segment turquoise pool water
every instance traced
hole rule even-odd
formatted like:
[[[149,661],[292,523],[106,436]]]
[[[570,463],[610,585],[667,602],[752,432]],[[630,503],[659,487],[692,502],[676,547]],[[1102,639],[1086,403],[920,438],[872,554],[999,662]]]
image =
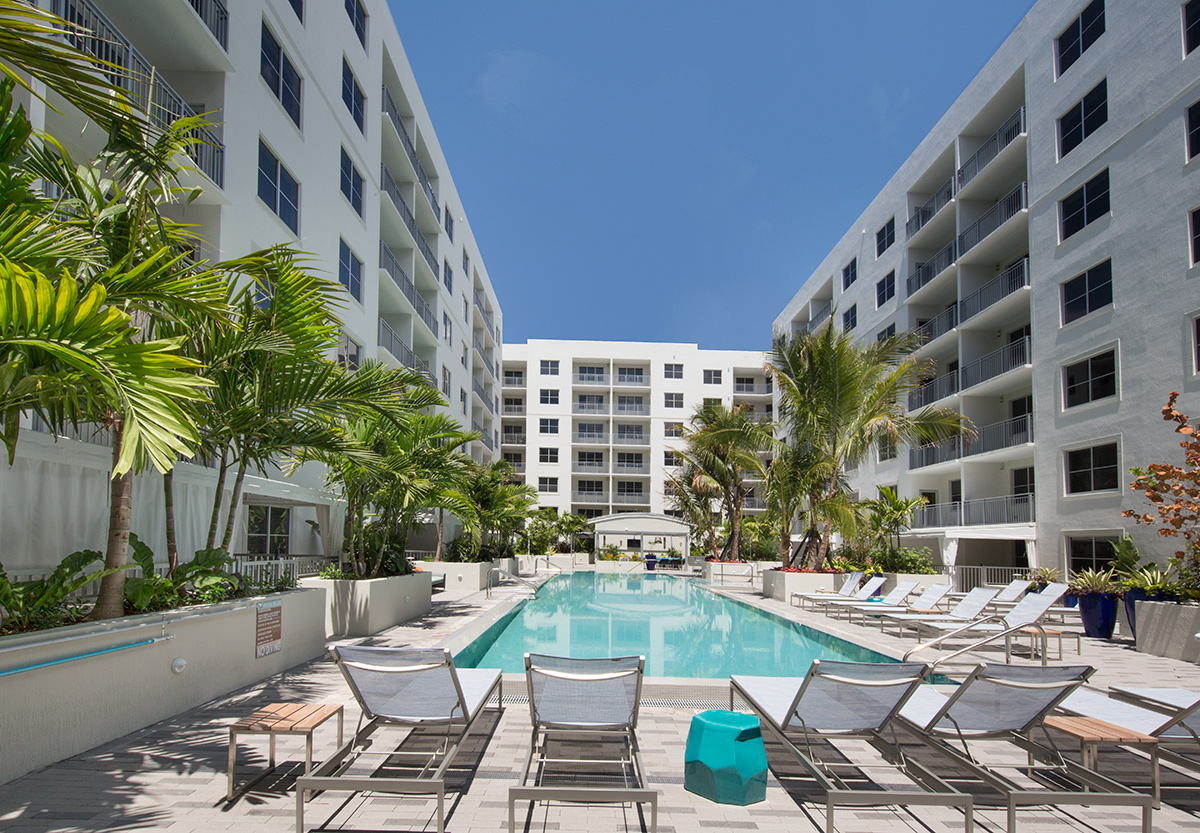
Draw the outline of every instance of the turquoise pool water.
[[[769,676],[804,676],[814,658],[893,663],[885,655],[781,618],[707,590],[691,581],[664,574],[626,575],[581,572],[551,578],[532,599],[505,616],[454,658],[461,667],[484,667],[522,674],[524,652],[586,658],[625,655],[645,655],[647,676],[693,678],[726,678],[732,673]]]

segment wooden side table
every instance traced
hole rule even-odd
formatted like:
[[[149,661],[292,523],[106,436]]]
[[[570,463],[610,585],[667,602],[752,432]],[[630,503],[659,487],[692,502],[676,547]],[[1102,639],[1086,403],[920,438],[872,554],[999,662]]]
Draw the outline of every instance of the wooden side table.
[[[235,773],[237,750],[237,736],[241,734],[267,734],[269,741],[269,768],[248,781],[244,788],[275,768],[276,737],[280,735],[303,735],[306,739],[306,755],[305,774],[311,773],[312,765],[313,731],[336,714],[338,731],[338,747],[343,744],[343,706],[330,704],[297,704],[275,703],[258,710],[232,724],[229,729],[229,747],[227,799],[232,800],[235,794]]]
[[[1079,741],[1082,764],[1088,769],[1097,770],[1100,744],[1111,744],[1149,748],[1154,809],[1160,808],[1160,766],[1157,739],[1095,718],[1079,716],[1050,715],[1043,720],[1046,727],[1063,733]]]

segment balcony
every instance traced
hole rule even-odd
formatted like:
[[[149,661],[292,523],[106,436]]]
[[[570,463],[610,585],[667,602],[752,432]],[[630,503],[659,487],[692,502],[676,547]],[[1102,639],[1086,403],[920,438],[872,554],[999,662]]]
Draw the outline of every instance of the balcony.
[[[976,455],[1029,444],[1034,441],[1032,416],[1027,414],[1015,418],[991,424],[978,429],[977,437],[968,447],[967,455]]]
[[[607,374],[599,373],[575,373],[572,378],[574,384],[581,385],[608,385],[608,378]]]
[[[573,402],[572,412],[576,414],[609,414],[609,408],[607,403],[583,402]]]
[[[919,265],[907,278],[907,293],[910,297],[953,264],[956,258],[956,241],[951,241],[948,245],[936,254],[929,260]]]
[[[957,503],[934,504],[917,509],[910,527],[914,529],[986,525],[1029,524],[1036,520],[1033,495],[1021,494],[968,500]]]
[[[488,333],[495,339],[494,319],[491,313],[487,311],[485,301],[478,290],[474,290],[473,297],[476,308],[480,313]]]
[[[381,240],[380,245],[380,267],[386,271],[412,305],[418,316],[425,324],[436,339],[438,332],[438,326],[435,312],[420,294],[413,283],[389,248]]]
[[[743,508],[747,510],[763,510],[767,508],[767,502],[765,498],[754,496],[748,496],[743,499]]]
[[[608,470],[607,464],[603,462],[589,462],[575,461],[572,466],[572,473],[591,474],[606,474]]]
[[[807,333],[812,334],[829,318],[832,312],[832,299],[816,312],[806,327]]]
[[[504,404],[501,412],[505,415],[524,415],[526,411],[524,404],[520,405]]]
[[[929,444],[910,449],[909,456],[909,469],[915,469],[960,459],[962,455],[962,443],[960,438],[954,438],[943,442]]]
[[[649,407],[644,403],[624,403],[618,402],[615,407],[615,413],[626,415],[648,415],[649,411]]]
[[[1006,297],[1030,285],[1029,266],[1028,258],[1025,258],[986,284],[978,290],[962,299],[958,305],[960,320],[965,321],[997,303]]]
[[[438,222],[442,222],[440,209],[429,178],[417,154],[414,142],[405,127],[399,111],[385,84],[381,94],[384,112],[400,137],[407,156],[417,176],[421,189],[425,194]]]
[[[384,319],[379,318],[378,344],[382,347],[403,365],[423,375],[436,387],[436,381],[426,362],[415,355],[412,351],[387,323]]]
[[[618,372],[615,384],[622,386],[631,386],[640,387],[649,386],[649,379],[643,374],[628,374]]]
[[[618,493],[613,496],[613,504],[623,504],[644,505],[650,503],[650,497],[648,493],[642,492],[630,492],[625,493]]]
[[[774,413],[760,413],[748,412],[744,414],[744,418],[749,422],[759,424],[770,424],[774,422]]]
[[[221,45],[223,49],[228,49],[228,12],[224,4],[219,0],[187,0],[213,35]]]
[[[957,393],[959,389],[959,371],[951,371],[941,376],[936,378],[924,384],[909,393],[909,409],[914,410],[930,404],[950,395]]]
[[[774,386],[770,383],[752,383],[734,382],[734,394],[753,395],[772,395]]]
[[[912,332],[922,346],[953,330],[958,325],[958,307],[950,306],[934,318],[912,331]]]
[[[613,444],[624,445],[650,445],[649,436],[640,433],[636,434],[620,433],[613,438]]]
[[[955,177],[952,176],[940,187],[936,191],[925,204],[915,210],[906,223],[906,239],[910,239],[934,218],[936,214],[952,200],[956,192]]]
[[[525,388],[525,383],[523,374],[504,373],[503,387]]]
[[[994,159],[1007,147],[1026,131],[1025,109],[1021,106],[993,135],[987,139],[975,154],[965,162],[958,172],[958,189],[961,190],[970,182]]]
[[[486,409],[495,416],[495,409],[490,395],[486,390],[482,383],[476,379],[472,379],[472,388],[482,401]]]
[[[603,433],[590,433],[574,433],[572,436],[573,443],[582,444],[608,444],[608,435]]]
[[[650,474],[649,466],[645,463],[637,464],[616,462],[613,467],[614,474],[637,475],[646,475]]]
[[[435,276],[440,279],[440,268],[435,254],[425,235],[420,229],[412,212],[401,194],[399,186],[385,165],[381,165],[381,172],[382,189],[390,198],[399,213],[404,224],[411,234],[419,250]]]
[[[526,434],[522,433],[504,432],[501,435],[501,443],[507,445],[524,445],[526,442]]]
[[[572,501],[578,503],[609,503],[607,493],[601,492],[577,492],[572,492]]]
[[[1031,359],[1031,345],[1029,337],[1024,337],[976,360],[962,367],[960,371],[962,386],[964,390],[1030,363]]]
[[[524,474],[526,470],[526,465],[522,462],[519,463],[509,462],[509,464],[514,474]]]
[[[495,379],[495,372],[493,368],[493,357],[491,351],[487,349],[479,335],[476,333],[472,333],[472,344],[476,352],[482,361],[483,367],[492,378]]]
[[[167,84],[153,66],[100,10],[88,0],[54,0],[51,5],[51,12],[90,32],[87,36],[74,31],[64,34],[67,43],[98,60],[118,65],[123,70],[106,73],[112,81],[127,92],[131,103],[145,112],[155,127],[166,130],[178,118],[197,116],[195,112],[172,87]],[[214,133],[202,126],[191,131],[196,142],[187,150],[201,172],[219,187],[223,187],[224,144]],[[214,0],[190,0],[191,5],[208,24],[207,14],[218,28],[214,33],[224,48],[228,16],[224,6]]]
[[[495,450],[495,444],[492,438],[485,433],[483,433],[480,438],[482,443],[488,450],[493,451]]]
[[[1028,207],[1027,192],[1027,183],[1022,182],[1018,187],[1003,197],[974,223],[958,236],[959,255],[963,256],[1010,219]]]

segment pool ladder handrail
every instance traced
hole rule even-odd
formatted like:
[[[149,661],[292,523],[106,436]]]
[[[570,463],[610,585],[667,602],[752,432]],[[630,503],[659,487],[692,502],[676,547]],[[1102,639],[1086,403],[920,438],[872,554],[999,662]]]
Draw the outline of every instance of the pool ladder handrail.
[[[563,572],[562,568],[550,561],[550,556],[545,555],[539,556],[534,560],[534,569],[536,574],[539,561],[545,560],[548,569],[556,570],[561,575]]]
[[[486,598],[490,599],[492,595],[492,574],[497,573],[510,578],[532,589],[534,598],[536,598],[538,587],[537,585],[506,570],[498,567],[493,567],[488,573],[488,579],[486,589]]]

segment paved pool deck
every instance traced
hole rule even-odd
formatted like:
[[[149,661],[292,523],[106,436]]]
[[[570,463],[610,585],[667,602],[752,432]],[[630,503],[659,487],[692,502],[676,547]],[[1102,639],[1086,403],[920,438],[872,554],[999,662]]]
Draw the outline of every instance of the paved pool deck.
[[[348,733],[360,715],[333,663],[321,658],[0,786],[0,830],[18,833],[50,831],[169,830],[178,833],[233,830],[294,831],[294,778],[303,770],[303,741],[287,738],[279,740],[277,769],[231,801],[225,801],[228,724],[264,705],[275,701],[345,703]],[[639,736],[650,785],[660,790],[659,829],[663,833],[714,830],[820,831],[825,829],[824,805],[777,745],[767,741],[771,765],[766,801],[746,807],[714,804],[683,789],[682,756],[692,715],[727,699],[727,685],[712,685],[712,701],[674,701],[667,695],[650,700],[642,709]],[[516,781],[529,736],[529,710],[522,699],[485,715],[474,737],[460,755],[448,798],[447,830],[457,833],[507,830],[507,789]],[[434,803],[423,799],[361,794],[320,794],[306,806],[307,830],[434,831]],[[1101,691],[1114,683],[1186,687],[1200,691],[1200,666],[1136,653],[1128,642],[1084,639],[1080,659],[1069,642],[1066,662],[1081,660],[1098,668],[1090,687]],[[418,647],[435,646],[518,591],[514,584],[486,599],[483,593],[439,593],[429,615],[369,638],[368,644]],[[648,828],[649,819],[632,807],[524,804],[518,807],[518,831],[636,831]],[[1128,808],[1069,807],[1025,809],[1019,813],[1020,830],[1042,833],[1076,830],[1127,833],[1140,830],[1140,813]],[[962,815],[946,808],[840,809],[836,829],[849,832],[962,830]],[[750,587],[731,584],[716,590],[896,657],[913,641],[881,634],[877,628],[852,625],[766,599]],[[1200,831],[1200,780],[1164,767],[1164,806],[1153,814],[1155,831]],[[1137,789],[1148,790],[1148,765],[1132,754],[1111,749],[1101,755],[1101,770]],[[1004,830],[1004,811],[993,803],[996,794],[977,789],[976,826],[981,831]],[[266,764],[266,739],[246,738],[240,745],[239,766],[260,768]],[[335,748],[335,721],[317,730],[314,759],[321,760]],[[839,743],[840,751],[862,754],[865,743]],[[505,683],[506,695],[524,695],[522,685]],[[1069,739],[1060,747],[1070,756],[1078,756]],[[999,651],[985,658],[1003,662]],[[983,746],[984,760],[995,754]]]

